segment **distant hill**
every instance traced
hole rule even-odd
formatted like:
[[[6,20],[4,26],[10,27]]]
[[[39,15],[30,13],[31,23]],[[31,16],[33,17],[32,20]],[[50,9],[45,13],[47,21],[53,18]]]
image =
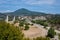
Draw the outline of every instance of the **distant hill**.
[[[25,15],[30,16],[35,15],[39,15],[37,16],[42,15],[47,15],[45,13],[41,12],[39,12],[31,11],[27,9],[22,8],[20,9],[19,9],[13,12],[9,13],[5,13],[5,14],[10,15],[16,15],[14,16]]]
[[[6,16],[5,14],[0,13],[0,20],[5,20]]]
[[[4,13],[2,14],[13,16],[23,16],[21,15],[28,16],[44,16],[50,19],[50,18],[55,17],[60,17],[60,14],[49,14],[41,12],[31,11],[27,9],[23,8],[19,9],[13,12]]]

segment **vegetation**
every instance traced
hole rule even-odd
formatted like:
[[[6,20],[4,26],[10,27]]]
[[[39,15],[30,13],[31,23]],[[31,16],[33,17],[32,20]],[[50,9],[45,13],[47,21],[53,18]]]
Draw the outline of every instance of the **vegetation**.
[[[45,29],[47,25],[48,27],[48,23],[44,20],[32,20],[31,22],[39,24],[44,26]]]
[[[19,26],[24,26],[24,22],[20,22]]]
[[[12,25],[6,23],[2,21],[0,21],[0,40],[23,40],[23,35],[20,29],[15,27]]]
[[[27,25],[25,25],[25,30],[28,30],[29,28],[29,26]]]
[[[30,40],[30,38],[24,38],[24,40]]]
[[[60,24],[60,18],[59,20],[60,16],[55,16],[57,15],[53,16],[50,18],[49,17],[47,21],[52,24]]]
[[[29,29],[29,25],[31,25],[25,21],[25,19],[21,20],[20,21],[19,27],[20,26],[21,28],[21,26],[25,28],[24,30],[28,30]],[[24,27],[24,25],[25,25],[25,26]]]
[[[48,31],[48,33],[47,37],[54,38],[54,37],[56,33],[54,29],[54,28],[51,27]]]
[[[14,24],[19,22],[18,21],[17,19],[15,22],[14,20]]]
[[[38,38],[33,38],[33,40],[50,40],[50,38],[48,37],[45,38],[41,37],[36,37]]]
[[[25,18],[24,20],[20,20],[20,22],[19,26],[24,26],[25,24]]]
[[[31,39],[29,38],[24,38],[24,40],[50,40],[50,38],[48,37],[39,37]]]
[[[59,36],[59,40],[60,40],[60,34],[57,36]]]

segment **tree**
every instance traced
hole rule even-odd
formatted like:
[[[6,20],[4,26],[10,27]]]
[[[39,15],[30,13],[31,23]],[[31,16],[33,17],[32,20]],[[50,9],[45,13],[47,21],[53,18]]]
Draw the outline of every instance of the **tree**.
[[[43,25],[44,27],[45,29],[48,25],[47,21],[46,23],[45,21]]]
[[[24,22],[21,21],[19,25],[20,26],[24,26]]]
[[[26,21],[25,20],[25,19],[21,20],[20,21],[19,23],[21,24],[18,25],[23,27],[24,26]]]
[[[29,26],[27,25],[25,25],[25,30],[28,30],[29,28]]]
[[[35,23],[35,21],[33,20],[30,22]]]
[[[15,27],[14,26],[9,24],[2,21],[2,23],[0,20],[0,40],[23,40],[23,34],[21,30],[19,28]]]
[[[51,38],[54,38],[54,36],[56,33],[53,27],[51,27],[48,31],[48,35],[47,36]]]

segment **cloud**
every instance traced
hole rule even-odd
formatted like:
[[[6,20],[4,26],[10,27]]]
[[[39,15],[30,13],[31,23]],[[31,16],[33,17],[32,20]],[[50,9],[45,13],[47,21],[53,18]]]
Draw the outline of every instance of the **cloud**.
[[[26,4],[35,5],[47,4],[52,4],[56,1],[54,0],[0,0],[0,4],[20,4],[21,2]]]
[[[18,0],[0,0],[0,4],[20,4],[20,1]]]
[[[46,4],[50,4],[48,5],[54,4],[55,0],[21,0],[27,4],[33,5],[37,5]]]
[[[0,11],[1,13],[12,12],[14,12],[10,10],[6,10],[4,11]]]

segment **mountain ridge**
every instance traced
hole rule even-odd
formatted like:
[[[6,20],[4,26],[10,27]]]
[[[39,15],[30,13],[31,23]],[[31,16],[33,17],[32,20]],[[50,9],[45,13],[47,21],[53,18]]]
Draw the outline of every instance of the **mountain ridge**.
[[[43,15],[47,14],[42,12],[31,11],[27,9],[23,8],[19,9],[13,12],[9,13],[5,13],[3,14],[12,15],[18,16],[21,15],[26,15],[28,16],[31,15],[29,16],[34,15],[41,15],[45,14]]]
[[[41,16],[52,15],[60,15],[60,14],[49,14],[42,12],[31,11],[27,9],[23,8],[17,10],[16,11],[7,13],[3,13],[3,14],[8,15],[20,16],[20,15],[31,16],[38,15],[36,16]]]

